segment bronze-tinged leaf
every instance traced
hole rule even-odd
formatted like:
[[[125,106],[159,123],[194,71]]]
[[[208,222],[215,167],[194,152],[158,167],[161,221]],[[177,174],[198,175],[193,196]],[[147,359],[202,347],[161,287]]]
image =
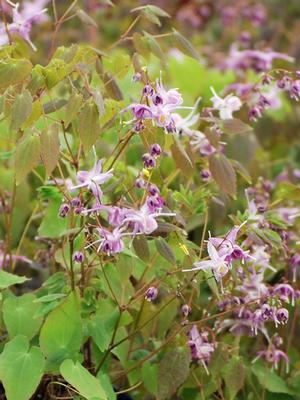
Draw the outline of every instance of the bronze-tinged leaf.
[[[209,141],[211,145],[217,149],[220,147],[219,141],[220,143],[220,137],[217,133],[215,129],[210,127],[206,127],[204,131],[205,136],[206,136]]]
[[[83,10],[82,9],[78,9],[76,12],[76,14],[78,17],[84,24],[92,26],[96,28],[98,27],[96,21]]]
[[[252,183],[252,179],[249,173],[245,167],[239,161],[230,159],[232,160],[230,160],[236,171],[248,184],[250,184]]]
[[[161,237],[157,238],[156,237],[155,242],[156,248],[160,255],[169,262],[173,265],[176,264],[176,260],[173,252],[171,248],[167,242],[166,241],[166,240]]]
[[[157,390],[157,400],[164,400],[171,399],[177,390],[185,381],[188,377],[189,373],[190,357],[190,353],[188,348],[179,347],[175,347],[164,355],[158,366],[158,377],[157,381],[158,385]]]
[[[150,259],[150,253],[148,244],[147,239],[145,235],[139,235],[135,237],[132,243],[133,245],[133,247],[138,257],[142,260],[146,262],[148,262]]]
[[[173,33],[172,40],[174,44],[174,46],[178,48],[181,52],[197,60],[201,59],[198,53],[188,39],[187,40],[184,36],[174,29],[173,28]]]
[[[65,99],[56,99],[54,100],[49,102],[43,105],[44,112],[45,114],[49,114],[55,112],[65,106],[67,102]]]
[[[243,134],[250,133],[254,130],[251,126],[236,118],[231,118],[233,119],[227,119],[220,122],[220,126],[223,132],[230,135]]]
[[[93,91],[92,95],[94,99],[94,101],[98,109],[99,115],[100,117],[104,115],[105,113],[105,106],[103,97],[100,91],[101,90],[97,90]]]
[[[10,129],[13,130],[18,130],[21,126],[26,120],[29,116],[31,114],[32,108],[32,97],[29,91],[25,89],[24,91],[16,96],[13,106],[12,105],[11,120]]]
[[[123,95],[118,85],[115,80],[110,74],[106,73],[105,73],[103,77],[103,79],[105,86],[106,91],[109,97],[115,100],[119,101],[123,100]]]
[[[213,153],[209,158],[209,169],[214,179],[222,191],[234,197],[236,193],[236,174],[234,169],[231,163],[224,154],[220,153]]]
[[[75,119],[82,105],[83,101],[83,97],[80,93],[74,92],[70,97],[66,106],[65,115],[64,119],[65,127],[67,128],[71,122]]]
[[[101,130],[100,126],[98,109],[96,105],[93,100],[94,99],[89,99],[85,104],[79,115],[79,124],[78,128],[79,134],[83,147],[86,152],[94,145],[100,134],[100,130]]]
[[[40,139],[37,135],[29,134],[20,142],[17,145],[15,156],[15,172],[16,182],[19,183],[26,178],[27,174],[34,168],[39,164],[40,156],[40,147],[41,149]]]
[[[194,170],[193,168],[193,164],[190,158],[180,142],[175,138],[174,139],[174,144],[172,144],[171,148],[171,152],[175,162],[178,169],[182,171],[185,176],[189,177],[193,174]]]
[[[44,130],[41,135],[41,157],[46,169],[48,176],[53,171],[57,164],[59,157],[59,150],[60,142],[59,144],[58,125],[53,123],[49,128]]]

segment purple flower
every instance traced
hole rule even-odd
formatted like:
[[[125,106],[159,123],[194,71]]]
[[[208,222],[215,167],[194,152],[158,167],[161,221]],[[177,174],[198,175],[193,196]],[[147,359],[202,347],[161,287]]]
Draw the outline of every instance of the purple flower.
[[[71,190],[79,189],[82,188],[86,188],[92,191],[97,200],[97,201],[101,202],[101,199],[103,194],[101,189],[99,185],[103,184],[113,177],[112,170],[106,172],[102,172],[102,159],[94,164],[93,168],[89,171],[78,171],[77,176],[77,185],[72,187]]]
[[[68,215],[70,211],[70,206],[66,203],[64,203],[60,206],[58,215],[62,218],[64,218]]]
[[[98,243],[97,253],[101,251],[109,255],[116,254],[122,252],[124,248],[124,244],[122,238],[123,237],[131,234],[123,233],[123,230],[119,228],[115,228],[112,232],[104,228],[96,228],[98,234],[99,234],[100,238],[90,244],[85,248],[88,248]]]
[[[19,262],[24,262],[30,264],[33,262],[25,256],[17,255],[11,254],[13,255],[5,254],[0,248],[0,268],[2,268],[8,265],[11,259],[14,262],[21,261]]]
[[[273,368],[276,369],[278,368],[278,364],[282,358],[286,364],[286,372],[290,371],[289,370],[289,360],[287,355],[282,351],[278,349],[272,344],[271,344],[267,350],[265,350],[259,351],[257,356],[253,361],[253,363],[257,360],[262,357],[263,358],[268,362],[272,364]]]
[[[278,323],[282,323],[283,324],[287,323],[287,322],[289,318],[289,311],[285,308],[281,308],[277,310],[276,315],[276,316]]]
[[[150,152],[151,156],[156,157],[160,155],[162,151],[162,150],[159,144],[155,143],[150,146]]]
[[[198,330],[196,325],[193,325],[188,334],[189,338],[188,344],[190,348],[191,352],[191,356],[193,361],[200,361],[208,374],[208,371],[206,365],[209,361],[211,356],[215,349],[215,344],[208,342],[208,333],[204,332],[200,333]]]
[[[242,104],[240,100],[237,96],[235,96],[232,94],[227,95],[224,99],[218,96],[214,89],[211,86],[211,90],[213,94],[213,96],[211,99],[214,109],[218,110],[219,111],[219,115],[222,120],[232,119],[233,117],[232,112],[237,111],[241,108]]]
[[[144,155],[143,153],[142,160],[145,168],[150,169],[155,168],[156,166],[156,162],[155,158],[148,153],[145,153]]]
[[[289,303],[291,298],[291,304],[294,305],[295,299],[295,293],[293,288],[288,284],[277,284],[274,289],[273,293],[274,295],[278,295],[280,299],[281,300],[287,303]]]
[[[292,270],[293,278],[293,282],[296,282],[297,268],[299,268],[300,266],[300,254],[296,254],[292,256],[290,260],[290,265]]]
[[[156,299],[158,295],[158,290],[157,288],[152,286],[148,288],[145,295],[145,299],[150,302]]]
[[[190,314],[192,310],[191,308],[188,304],[184,304],[183,306],[182,304],[181,311],[184,317],[186,317]]]
[[[183,272],[203,270],[205,271],[211,269],[217,281],[220,281],[222,277],[226,275],[229,270],[229,266],[226,260],[227,254],[220,256],[218,252],[210,240],[209,242],[208,240],[207,249],[210,259],[206,261],[202,261],[194,263],[194,267],[190,269],[183,270]]]

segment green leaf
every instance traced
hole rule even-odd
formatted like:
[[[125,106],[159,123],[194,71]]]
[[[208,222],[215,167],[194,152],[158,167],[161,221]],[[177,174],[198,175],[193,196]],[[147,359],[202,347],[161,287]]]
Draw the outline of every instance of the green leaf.
[[[161,256],[173,265],[176,264],[176,260],[173,252],[171,248],[164,238],[160,237],[155,239],[155,245],[157,249],[157,250]]]
[[[83,98],[81,94],[76,92],[74,92],[69,98],[66,108],[64,120],[65,126],[66,127],[74,120],[78,113],[80,109],[83,102]]]
[[[32,169],[36,167],[39,163],[40,159],[40,139],[37,135],[29,134],[23,140],[17,144],[17,147],[15,157],[15,174],[17,183],[19,183],[26,178],[27,174],[32,171]]]
[[[235,356],[230,359],[230,360],[225,366],[222,373],[224,380],[228,393],[228,400],[232,400],[236,398],[236,395],[241,388],[243,387],[245,379],[245,368],[241,357]]]
[[[147,46],[148,44],[149,49],[154,55],[160,59],[160,60],[165,61],[166,57],[155,37],[148,33],[144,31],[143,30],[144,37],[145,35]]]
[[[179,387],[184,383],[187,378],[189,374],[190,354],[187,348],[183,348],[174,348],[166,353],[163,357],[158,366],[157,393],[157,399],[160,400],[170,399]]]
[[[150,257],[150,253],[148,244],[147,239],[145,235],[138,235],[137,237],[136,235],[132,243],[135,251],[139,258],[144,261],[147,262],[149,261]]]
[[[222,190],[226,193],[234,197],[236,193],[236,174],[234,169],[232,165],[225,155],[221,153],[213,153],[209,158],[209,168],[212,175],[214,179],[220,188]]]
[[[65,358],[75,358],[79,352],[82,342],[82,326],[80,314],[80,300],[77,292],[72,292],[61,304],[48,315],[43,326],[42,327],[40,335],[40,346],[44,354],[47,356],[50,367],[55,369]]]
[[[11,122],[10,129],[13,130],[18,130],[21,126],[24,123],[31,113],[32,109],[32,97],[29,91],[28,90],[24,90],[24,91],[16,96],[14,103],[12,107],[11,118]]]
[[[249,173],[245,167],[241,163],[236,160],[232,160],[232,159],[230,160],[237,173],[249,184],[253,183],[252,182],[252,179]]]
[[[39,348],[35,347],[36,346],[29,348],[29,340],[24,336],[17,336],[5,345],[4,349],[0,356],[0,378],[5,389],[6,398],[9,400],[29,400],[35,391],[42,377],[45,363],[44,358]]]
[[[41,157],[43,162],[45,166],[47,175],[50,175],[55,168],[58,162],[60,149],[59,137],[58,132],[58,128],[57,124],[52,124],[49,128],[42,131],[41,136]]]
[[[280,393],[293,394],[293,392],[287,385],[285,380],[278,376],[275,372],[270,370],[267,366],[264,365],[260,362],[256,362],[251,369],[253,373],[257,378],[260,384],[265,388],[271,392]]]
[[[10,85],[14,85],[23,82],[28,78],[30,74],[32,69],[32,65],[29,60],[23,59],[9,59],[0,61],[0,88],[6,88],[10,86]]]
[[[21,284],[29,280],[27,277],[15,275],[12,274],[2,270],[0,270],[0,290],[2,289],[6,289],[12,285]]]
[[[177,31],[173,28],[173,34],[172,39],[174,43],[174,46],[178,48],[181,52],[197,60],[201,59],[198,53],[188,39],[187,39]]]
[[[149,361],[146,361],[142,366],[141,372],[144,385],[148,391],[150,393],[155,396],[157,395],[157,382],[158,368],[157,364],[153,364]]]
[[[95,377],[77,361],[75,364],[71,359],[65,359],[60,368],[60,372],[64,379],[76,389],[80,394],[82,396],[88,400],[106,400],[107,398],[106,394],[99,380]]]
[[[84,106],[79,116],[79,134],[81,141],[83,145],[84,151],[88,151],[100,136],[100,126],[98,109],[96,105],[93,100],[94,99],[89,99]]]
[[[3,306],[3,317],[5,325],[9,335],[10,339],[18,335],[23,335],[30,339],[34,337],[38,332],[42,323],[42,318],[34,318],[33,316],[39,307],[34,301],[36,297],[32,294],[26,294],[19,297],[9,297],[4,301]]]
[[[55,197],[50,200],[46,209],[44,217],[40,226],[38,230],[39,236],[51,238],[56,238],[62,236],[67,231],[68,225],[68,218],[61,218],[58,216],[59,208],[61,204],[61,197]]]
[[[148,59],[150,55],[148,44],[146,37],[137,32],[136,31],[133,35],[133,43],[136,51],[145,58]]]

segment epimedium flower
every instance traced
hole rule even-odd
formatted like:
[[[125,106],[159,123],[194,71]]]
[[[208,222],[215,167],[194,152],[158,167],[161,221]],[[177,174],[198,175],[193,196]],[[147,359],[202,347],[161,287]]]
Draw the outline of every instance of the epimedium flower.
[[[5,27],[3,23],[0,26],[0,44],[3,45],[9,43],[9,38],[7,32],[12,33],[16,33],[22,37],[25,41],[29,43],[33,50],[37,50],[35,46],[32,42],[30,38],[30,33],[32,28],[32,24],[42,22],[46,19],[44,15],[47,10],[44,6],[50,1],[48,0],[37,0],[32,2],[24,2],[24,3],[21,9],[19,3],[14,4],[8,0],[8,4],[12,6],[12,22]]]
[[[232,119],[234,115],[232,115],[234,111],[238,111],[242,106],[242,102],[241,101],[238,97],[231,94],[228,95],[224,98],[219,97],[213,88],[211,86],[211,90],[213,94],[213,96],[211,99],[214,109],[218,110],[219,112],[219,117],[223,120]]]
[[[215,344],[208,341],[208,332],[202,332],[200,333],[196,325],[193,325],[188,334],[189,339],[188,344],[190,348],[191,352],[191,356],[193,361],[200,361],[208,374],[207,365],[210,359],[211,355],[215,350]]]
[[[111,231],[107,229],[103,228],[97,228],[96,230],[100,238],[85,247],[88,248],[97,244],[98,245],[97,252],[101,251],[109,255],[113,255],[119,253],[123,251],[124,247],[123,237],[131,234],[124,232],[123,233],[124,229],[118,227]]]
[[[194,267],[190,269],[183,270],[183,272],[203,270],[205,271],[211,269],[217,281],[221,281],[222,277],[226,275],[229,270],[229,265],[226,260],[227,254],[220,256],[217,250],[211,241],[208,241],[207,245],[207,249],[210,259],[205,261],[202,261],[194,263]]]
[[[101,203],[101,199],[103,194],[100,186],[109,180],[113,176],[112,169],[106,172],[102,172],[102,166],[103,160],[98,160],[100,161],[95,161],[93,168],[89,171],[82,170],[77,172],[77,182],[78,184],[72,187],[71,190],[86,188],[92,191],[97,201]]]
[[[285,362],[286,366],[286,371],[288,374],[289,370],[289,359],[287,355],[283,351],[276,348],[274,344],[270,344],[270,345],[266,350],[262,350],[257,353],[257,357],[251,362],[255,363],[259,358],[263,358],[264,359],[268,362],[272,364],[272,368],[277,369],[278,369],[278,366],[281,359]]]

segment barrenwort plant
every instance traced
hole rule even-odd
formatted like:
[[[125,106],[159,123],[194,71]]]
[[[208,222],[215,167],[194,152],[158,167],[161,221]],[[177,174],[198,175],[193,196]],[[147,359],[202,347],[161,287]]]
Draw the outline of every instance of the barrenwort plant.
[[[298,101],[300,97],[299,45],[293,39],[299,36],[299,4],[291,0],[286,2],[246,0],[196,1],[100,1],[1,0],[0,53],[0,297],[1,305],[0,398],[9,400],[52,399],[113,400],[117,399],[200,400],[208,399],[273,400],[300,399],[299,326],[300,209],[299,114]],[[278,7],[287,11],[278,17]]]

